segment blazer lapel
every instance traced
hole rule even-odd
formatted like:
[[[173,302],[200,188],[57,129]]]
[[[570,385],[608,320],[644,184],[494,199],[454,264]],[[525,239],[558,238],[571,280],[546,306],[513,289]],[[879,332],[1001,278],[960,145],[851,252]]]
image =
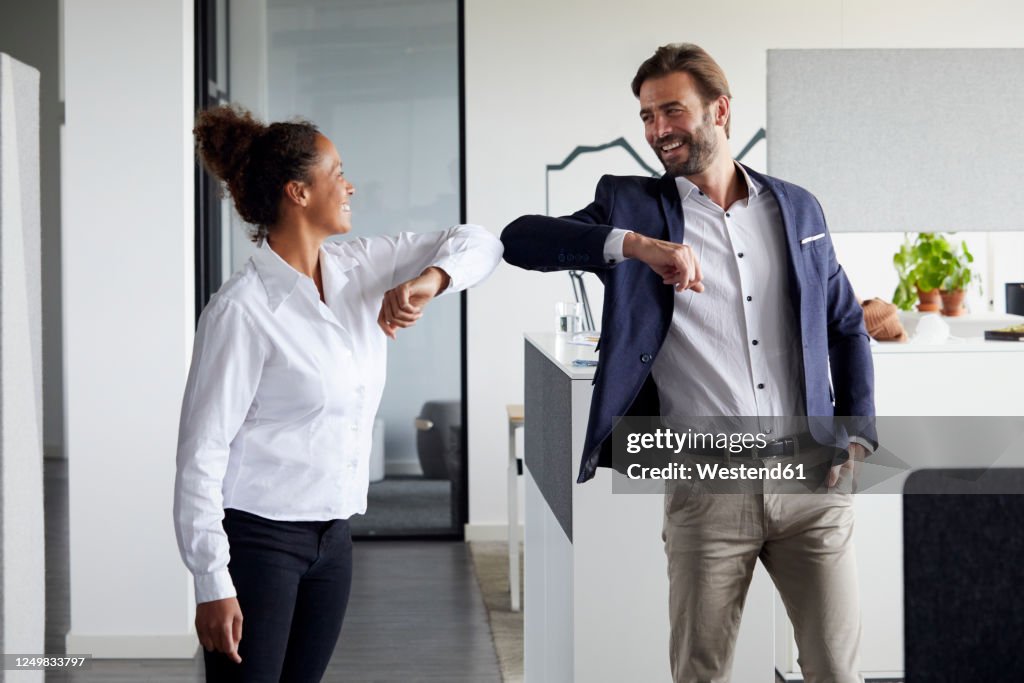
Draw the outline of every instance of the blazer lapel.
[[[791,287],[798,300],[800,296],[802,279],[797,271],[802,263],[796,221],[790,200],[781,184],[773,181],[773,179],[758,173],[744,166],[748,173],[766,186],[776,199],[783,224],[789,258],[788,271]]]
[[[668,234],[661,233],[660,238],[682,245],[685,229],[684,220],[679,192],[674,179],[666,174],[658,182],[660,204]],[[674,309],[675,292],[673,287],[662,284],[660,277],[655,276],[649,271],[652,275],[648,277],[648,281],[655,283],[657,298],[661,312],[661,325],[657,334],[658,346],[659,350],[668,331]]]
[[[658,182],[661,206],[668,232],[668,240],[678,244],[682,244],[685,229],[680,197],[674,178],[666,174]]]

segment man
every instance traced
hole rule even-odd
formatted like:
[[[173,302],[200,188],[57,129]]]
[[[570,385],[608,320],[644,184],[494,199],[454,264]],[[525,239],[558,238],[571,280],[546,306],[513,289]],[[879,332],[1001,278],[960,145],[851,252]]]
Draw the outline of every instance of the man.
[[[757,558],[763,562],[781,593],[794,627],[805,681],[843,683],[862,680],[857,670],[860,622],[852,531],[852,497],[835,491],[851,484],[854,466],[875,445],[872,362],[860,306],[835,255],[820,206],[807,190],[755,172],[733,161],[728,145],[732,96],[722,69],[705,51],[692,44],[665,45],[641,65],[632,83],[647,140],[667,170],[660,179],[604,176],[599,182],[594,203],[567,218],[524,216],[508,226],[502,234],[507,262],[539,271],[587,267],[606,284],[601,352],[578,482],[592,478],[598,465],[610,465],[613,422],[620,415],[659,415],[670,424],[694,415],[758,417],[769,447],[742,453],[753,464],[764,453],[784,458],[814,447],[829,454],[821,474],[831,493],[798,495],[776,494],[770,484],[748,495],[695,495],[684,485],[667,494],[663,538],[670,569],[671,669],[676,683],[727,681],[743,603]],[[832,416],[851,416],[849,433],[833,428]],[[804,431],[772,434],[772,424],[795,424]],[[838,447],[843,458],[831,459],[832,447]]]

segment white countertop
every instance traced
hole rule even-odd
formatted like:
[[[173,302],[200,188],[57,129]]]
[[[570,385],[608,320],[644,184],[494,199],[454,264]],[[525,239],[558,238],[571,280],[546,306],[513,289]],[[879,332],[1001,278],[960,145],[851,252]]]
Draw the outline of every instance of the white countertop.
[[[567,375],[574,380],[592,380],[595,373],[595,367],[578,367],[571,364],[577,359],[597,360],[598,354],[593,346],[580,345],[569,342],[566,336],[553,333],[534,332],[525,334],[525,339],[554,363]]]
[[[911,342],[904,343],[894,342],[872,342],[871,347],[873,354],[908,353],[981,353],[1024,352],[1024,343],[1016,341],[988,341],[981,337],[969,337],[967,338],[954,338],[939,344],[923,344]]]
[[[952,336],[958,338],[982,338],[986,330],[992,330],[1020,324],[1024,324],[1024,316],[986,311],[970,312],[960,316],[940,316],[936,313],[922,313],[915,311],[899,311],[898,315],[901,323],[909,335],[913,336],[920,320],[926,316],[937,316],[948,325]]]
[[[940,318],[949,326],[951,338],[945,342],[936,344],[922,344],[911,341],[907,343],[881,342],[872,344],[873,353],[951,353],[974,352],[1024,352],[1024,344],[1017,341],[986,341],[983,336],[985,330],[991,330],[1024,323],[1024,317],[1005,313],[985,312],[978,312],[955,317],[944,317]],[[909,335],[913,336],[917,326],[922,317],[935,314],[924,314],[913,311],[899,311],[900,320]]]
[[[954,338],[940,344],[931,344],[887,342],[872,342],[871,349],[873,354],[957,353],[1024,353],[1024,342],[1008,341],[987,341],[978,335],[977,337]],[[594,347],[570,343],[565,336],[554,333],[534,332],[525,334],[525,339],[558,366],[566,375],[575,380],[593,380],[595,367],[573,367],[572,362],[577,359],[597,360],[598,355]]]

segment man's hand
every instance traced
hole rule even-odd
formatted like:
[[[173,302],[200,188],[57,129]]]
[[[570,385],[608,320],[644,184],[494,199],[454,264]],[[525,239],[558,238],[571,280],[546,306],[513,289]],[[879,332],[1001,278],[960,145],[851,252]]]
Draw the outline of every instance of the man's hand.
[[[856,475],[858,463],[863,461],[867,454],[867,450],[861,445],[857,443],[850,443],[847,448],[848,458],[844,463],[832,467],[829,472],[827,485],[830,490],[834,489],[842,483],[841,492],[852,493],[856,492]]]
[[[195,624],[200,643],[208,651],[219,651],[225,653],[236,663],[241,663],[241,658],[238,653],[238,645],[242,636],[242,623],[243,619],[239,604],[235,597],[197,604]]]
[[[632,231],[623,239],[623,253],[625,257],[637,259],[646,264],[663,279],[663,283],[674,285],[677,293],[689,289],[699,293],[704,291],[701,271],[697,258],[690,246],[650,238]]]
[[[380,327],[389,338],[396,339],[396,331],[400,328],[411,327],[422,315],[422,309],[429,301],[449,286],[450,278],[446,272],[436,267],[429,267],[421,275],[398,285],[385,293],[377,321]]]

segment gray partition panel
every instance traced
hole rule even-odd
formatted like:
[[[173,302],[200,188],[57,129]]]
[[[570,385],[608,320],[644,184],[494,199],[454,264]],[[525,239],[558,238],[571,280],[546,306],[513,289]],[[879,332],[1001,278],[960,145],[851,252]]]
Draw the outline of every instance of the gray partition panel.
[[[525,348],[525,409],[524,456],[526,466],[570,542],[572,541],[572,489],[574,482],[572,475],[572,380],[527,341]]]
[[[769,50],[767,60],[767,172],[807,188],[819,198],[832,231],[999,231],[1024,229],[1024,196],[1019,190],[1018,174],[1024,165],[1024,133],[1021,122],[1024,100],[1024,49],[848,49],[840,50]]]

